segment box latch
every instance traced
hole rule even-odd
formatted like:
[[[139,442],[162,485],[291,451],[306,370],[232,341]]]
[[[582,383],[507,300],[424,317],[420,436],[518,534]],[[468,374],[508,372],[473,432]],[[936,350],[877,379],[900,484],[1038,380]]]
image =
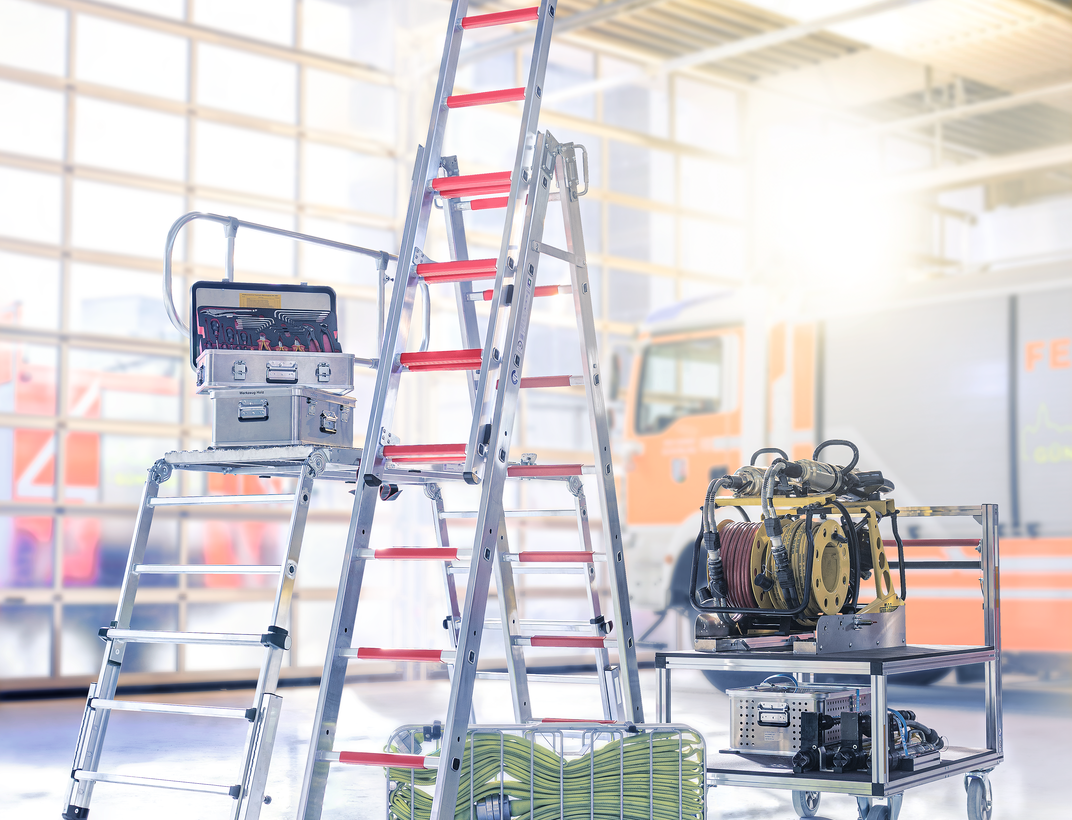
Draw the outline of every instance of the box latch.
[[[331,369],[329,364],[325,362],[318,364],[316,368],[316,376],[318,382],[329,382],[331,375]]]
[[[292,361],[268,361],[266,365],[266,382],[271,383],[285,383],[296,384],[298,381],[298,367],[296,362]]]
[[[238,421],[260,421],[267,420],[269,412],[267,400],[242,400],[239,402],[238,417]]]
[[[234,381],[245,381],[247,376],[247,366],[245,362],[240,360],[234,362],[232,365],[232,376]]]
[[[333,411],[323,411],[320,417],[320,431],[324,433],[333,434],[338,433],[338,417]]]

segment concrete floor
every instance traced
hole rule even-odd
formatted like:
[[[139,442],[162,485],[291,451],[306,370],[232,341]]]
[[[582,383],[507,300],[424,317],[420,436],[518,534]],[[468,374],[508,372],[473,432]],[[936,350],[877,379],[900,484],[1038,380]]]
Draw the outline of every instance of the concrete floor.
[[[1025,680],[1007,680],[1005,695],[1006,762],[992,774],[996,819],[1068,817],[1066,788],[1072,769],[1072,688]],[[0,818],[58,818],[84,700],[66,699],[0,703]],[[195,781],[234,782],[244,735],[244,722],[114,713],[102,765],[103,770]],[[402,724],[429,722],[444,715],[448,684],[442,681],[359,684],[346,688],[337,749],[378,750],[392,730]],[[264,807],[262,818],[294,818],[317,690],[290,687],[283,690],[284,706],[269,781],[271,804]],[[227,817],[230,800],[214,796],[104,784],[97,786],[90,815],[98,820],[152,816],[155,820]],[[920,688],[890,687],[890,705],[912,708],[954,746],[981,744],[981,688],[949,683]],[[728,744],[728,699],[708,685],[699,673],[674,673],[674,718],[705,733],[710,756]],[[383,818],[385,801],[381,769],[340,766],[333,769],[324,818]],[[788,792],[733,788],[710,790],[708,820],[741,820],[795,817]],[[905,797],[900,817],[904,820],[963,820],[966,816],[964,791],[959,777],[915,789]],[[542,685],[544,701],[533,698],[536,714],[595,715],[599,701],[584,686]],[[504,684],[482,682],[477,712],[480,722],[510,722],[509,696]],[[248,706],[249,691],[228,691],[144,697],[169,702]],[[851,797],[824,795],[819,814],[823,817],[855,820],[855,802]],[[654,672],[642,671],[646,710],[654,716]]]

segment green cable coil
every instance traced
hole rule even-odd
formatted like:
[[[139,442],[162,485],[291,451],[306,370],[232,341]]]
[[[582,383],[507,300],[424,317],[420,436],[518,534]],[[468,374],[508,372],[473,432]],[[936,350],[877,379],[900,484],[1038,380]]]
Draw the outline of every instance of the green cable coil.
[[[704,820],[705,761],[703,740],[694,730],[682,729],[642,731],[638,734],[592,730],[591,739],[615,735],[620,737],[569,761],[536,739],[546,733],[533,731],[528,737],[496,732],[470,731],[465,747],[455,815],[456,820],[476,820],[475,804],[502,795],[510,800],[509,818],[518,820]],[[386,776],[394,785],[389,794],[389,814],[399,820],[426,820],[430,818],[436,771],[389,768]],[[413,740],[423,741],[423,735],[417,731]]]

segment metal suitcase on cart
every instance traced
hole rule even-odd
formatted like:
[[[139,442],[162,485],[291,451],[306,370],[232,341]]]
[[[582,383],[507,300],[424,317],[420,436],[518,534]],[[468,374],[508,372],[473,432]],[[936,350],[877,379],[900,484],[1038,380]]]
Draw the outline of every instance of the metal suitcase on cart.
[[[832,685],[813,685],[807,686],[761,686],[725,690],[731,701],[732,727],[730,748],[734,751],[750,755],[773,755],[791,758],[800,748],[800,715],[804,712],[815,712],[836,716],[846,712],[870,711],[870,691],[856,688]],[[840,725],[835,725],[824,732],[824,744],[833,744],[840,741]]]
[[[262,388],[213,390],[209,394],[213,406],[212,421],[212,447],[294,445],[309,444],[348,448],[353,446],[355,399],[307,387],[266,387]]]
[[[222,389],[282,386],[311,386],[318,390],[335,393],[348,393],[353,390],[355,356],[347,353],[231,350],[207,349],[197,359],[197,392],[202,394]]]

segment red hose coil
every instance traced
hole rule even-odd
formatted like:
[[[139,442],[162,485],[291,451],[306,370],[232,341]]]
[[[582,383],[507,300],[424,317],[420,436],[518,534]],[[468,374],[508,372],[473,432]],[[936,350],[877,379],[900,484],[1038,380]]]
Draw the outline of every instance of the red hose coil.
[[[729,604],[734,607],[749,608],[757,608],[758,604],[754,596],[751,584],[751,551],[761,523],[730,522],[721,529],[719,534],[722,547],[722,561],[728,588]]]

